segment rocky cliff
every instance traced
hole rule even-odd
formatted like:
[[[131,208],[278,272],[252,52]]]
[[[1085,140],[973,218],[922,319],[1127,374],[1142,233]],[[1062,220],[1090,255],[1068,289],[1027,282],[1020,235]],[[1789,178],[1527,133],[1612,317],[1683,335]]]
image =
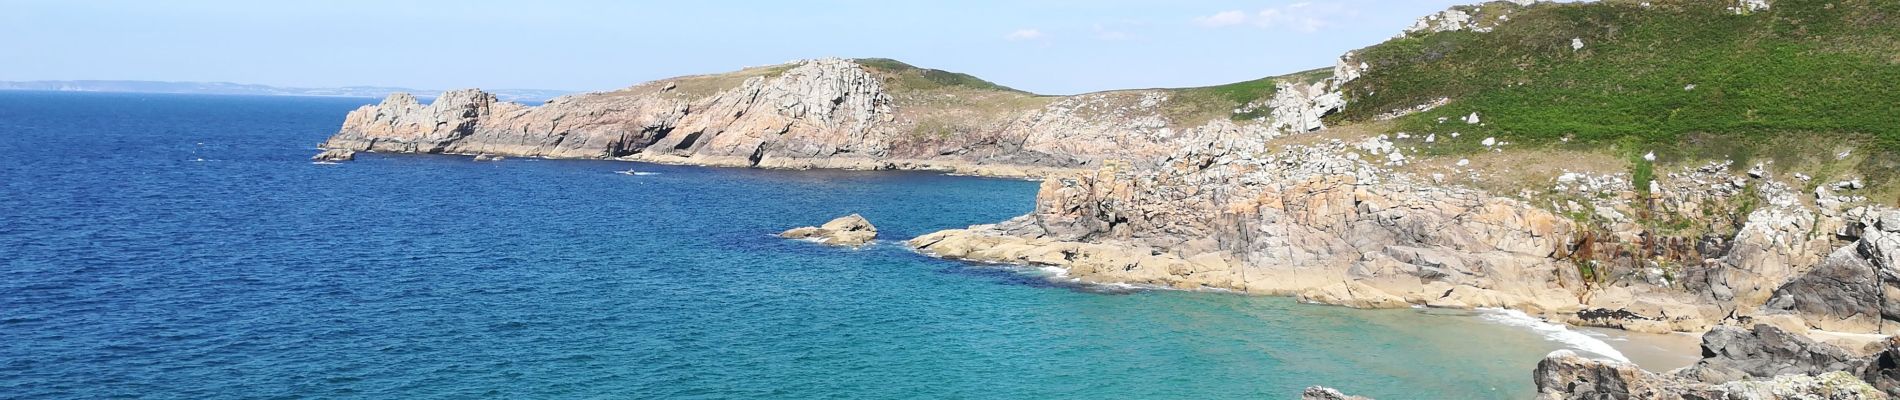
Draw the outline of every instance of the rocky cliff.
[[[1304,90],[1312,84],[1291,78],[1267,80],[1287,90],[1272,98],[1310,110],[1290,111],[1306,120],[1277,126],[1266,118],[1244,119],[1236,110],[1273,91],[1273,85],[1239,99],[1209,98],[1196,89],[1116,91],[1065,97],[1039,96],[1008,89],[964,75],[918,68],[887,60],[816,59],[717,75],[687,77],[651,82],[616,91],[567,96],[536,106],[507,103],[479,90],[449,91],[427,106],[402,93],[350,113],[341,131],[320,146],[326,149],[406,153],[485,154],[532,157],[616,159],[685,164],[777,168],[922,169],[1009,176],[1042,175],[1045,171],[1092,167],[1110,159],[1146,163],[1183,144],[1219,138],[1265,140],[1295,129],[1317,129],[1319,114],[1309,96],[1324,96],[1323,91]],[[1250,107],[1274,108],[1274,104],[1257,104]]]

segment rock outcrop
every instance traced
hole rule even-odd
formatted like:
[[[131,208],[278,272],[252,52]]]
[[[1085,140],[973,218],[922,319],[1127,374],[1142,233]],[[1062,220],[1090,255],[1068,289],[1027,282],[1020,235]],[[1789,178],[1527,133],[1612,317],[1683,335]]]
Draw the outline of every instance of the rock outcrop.
[[[835,219],[817,227],[803,227],[791,229],[781,233],[780,237],[791,239],[808,239],[831,245],[857,247],[862,246],[872,241],[877,235],[877,228],[858,214],[853,214]]]
[[[1646,371],[1632,364],[1583,358],[1567,351],[1558,351],[1540,362],[1534,373],[1534,381],[1539,391],[1538,398],[1546,400],[1648,399],[1659,400],[1697,400],[1738,399],[1761,400],[1777,399],[1794,400],[1819,399],[1839,400],[1862,399],[1888,399],[1890,395],[1881,391],[1849,372],[1837,371],[1814,375],[1783,375],[1765,378],[1747,379],[1714,384],[1693,381],[1670,375]]]
[[[311,158],[312,161],[321,162],[341,162],[354,160],[355,152],[347,149],[329,149],[321,152]]]
[[[1568,351],[1554,352],[1539,363],[1532,377],[1541,399],[1883,399],[1900,394],[1900,388],[1891,377],[1900,372],[1886,354],[1894,351],[1890,343],[1887,351],[1867,357],[1852,357],[1844,350],[1825,344],[1813,342],[1769,325],[1758,325],[1753,328],[1719,327],[1704,336],[1704,359],[1692,366],[1667,373],[1648,372],[1631,364],[1582,358]]]
[[[1707,383],[1719,383],[1754,378],[1774,377],[1784,375],[1816,375],[1837,371],[1859,372],[1865,368],[1866,360],[1861,359],[1836,346],[1820,343],[1771,325],[1761,324],[1749,329],[1722,325],[1702,335],[1702,360],[1696,364],[1679,371],[1677,375]]]
[[[1489,32],[1499,24],[1510,19],[1510,15],[1522,7],[1536,4],[1540,0],[1507,0],[1464,6],[1457,6],[1420,18],[1411,26],[1405,29],[1403,34],[1420,34],[1455,31]]]
[[[1555,260],[1565,249],[1572,226],[1567,219],[1522,203],[1472,190],[1425,184],[1381,171],[1349,154],[1347,144],[1338,141],[1313,145],[1291,145],[1267,152],[1256,143],[1234,142],[1186,150],[1168,159],[1168,167],[1154,171],[1111,166],[1096,172],[1044,180],[1035,213],[1004,224],[941,232],[911,241],[921,251],[946,257],[1059,266],[1069,269],[1069,275],[1086,281],[1130,283],[1179,288],[1218,288],[1260,294],[1300,295],[1309,300],[1366,307],[1399,307],[1416,304],[1462,307],[1510,307],[1538,311],[1574,306],[1578,300],[1565,285],[1575,285],[1575,271]]]

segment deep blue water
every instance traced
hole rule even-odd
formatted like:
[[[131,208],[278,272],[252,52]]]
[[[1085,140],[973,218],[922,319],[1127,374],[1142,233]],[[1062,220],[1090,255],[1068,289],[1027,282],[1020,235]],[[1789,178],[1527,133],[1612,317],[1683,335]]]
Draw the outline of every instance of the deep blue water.
[[[1093,290],[1051,282],[1032,271],[930,259],[905,250],[898,241],[935,230],[998,221],[1032,209],[1034,183],[913,173],[776,171],[665,166],[614,162],[511,159],[491,164],[453,156],[362,155],[357,162],[323,166],[306,161],[347,111],[372,99],[0,92],[0,398],[1294,398],[1304,386],[1322,384],[1381,398],[1528,398],[1530,367],[1555,345],[1528,331],[1471,319],[1410,310],[1372,312],[1296,304],[1288,299],[1201,293]],[[883,242],[859,251],[773,238],[773,232],[860,212],[881,228]],[[612,173],[630,168],[659,174],[632,176]]]

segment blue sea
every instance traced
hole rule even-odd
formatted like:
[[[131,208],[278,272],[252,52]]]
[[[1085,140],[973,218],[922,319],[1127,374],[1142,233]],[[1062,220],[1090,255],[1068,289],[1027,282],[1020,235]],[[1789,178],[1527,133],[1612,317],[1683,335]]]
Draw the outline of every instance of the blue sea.
[[[1546,352],[1567,346],[1542,333],[1459,310],[1364,311],[1302,304],[1283,298],[1077,286],[1037,269],[936,260],[911,252],[900,241],[932,231],[1006,219],[1032,210],[1035,182],[896,172],[780,171],[523,159],[478,163],[466,157],[364,154],[355,162],[324,166],[307,160],[350,110],[376,99],[0,92],[0,399],[437,398],[864,398],[1143,398],[1252,399],[1295,398],[1306,385],[1326,385],[1381,399],[1501,399],[1530,397],[1530,370]],[[856,250],[778,239],[774,232],[859,212],[882,229],[879,243]]]

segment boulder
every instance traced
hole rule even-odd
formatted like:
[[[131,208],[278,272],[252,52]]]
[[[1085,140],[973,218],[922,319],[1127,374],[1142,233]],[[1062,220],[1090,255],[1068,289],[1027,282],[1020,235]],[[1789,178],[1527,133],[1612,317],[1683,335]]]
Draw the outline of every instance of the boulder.
[[[859,247],[867,244],[877,236],[877,229],[867,220],[857,214],[852,214],[847,216],[838,218],[816,227],[803,227],[791,229],[781,233],[780,237],[791,239],[808,239],[831,245]]]
[[[1721,399],[1709,385],[1694,383],[1678,378],[1646,371],[1633,364],[1584,358],[1568,350],[1560,350],[1550,354],[1538,364],[1533,374],[1533,381],[1538,390],[1538,398],[1550,400],[1569,399]]]
[[[347,149],[327,149],[311,158],[312,161],[321,162],[341,162],[353,160],[355,152]]]

